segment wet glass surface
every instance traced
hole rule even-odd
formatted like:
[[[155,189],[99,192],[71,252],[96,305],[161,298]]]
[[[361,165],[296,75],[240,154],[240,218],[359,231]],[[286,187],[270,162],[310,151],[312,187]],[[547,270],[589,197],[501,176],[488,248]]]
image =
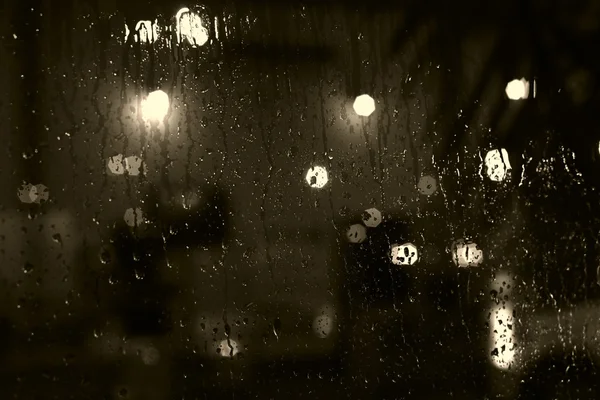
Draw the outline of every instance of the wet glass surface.
[[[4,399],[96,399],[313,398],[386,399],[597,398],[598,328],[600,273],[598,254],[598,179],[600,136],[597,132],[600,8],[593,2],[547,4],[536,1],[481,4],[469,1],[429,4],[344,1],[300,2],[250,1],[179,3],[167,1],[10,1],[0,4],[0,133],[2,137],[0,212],[0,393]]]

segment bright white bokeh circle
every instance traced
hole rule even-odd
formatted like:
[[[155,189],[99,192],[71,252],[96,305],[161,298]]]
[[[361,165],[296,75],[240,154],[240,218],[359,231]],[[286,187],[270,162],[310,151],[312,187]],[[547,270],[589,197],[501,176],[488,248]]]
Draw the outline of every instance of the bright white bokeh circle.
[[[396,244],[392,245],[390,255],[392,263],[396,265],[411,265],[415,264],[418,260],[419,256],[417,247],[411,243],[405,243],[400,245]]]
[[[169,96],[165,92],[161,90],[157,90],[150,93],[142,102],[142,116],[147,122],[154,121],[159,122],[163,121],[168,112],[169,108]]]
[[[505,92],[507,96],[510,100],[514,100],[527,99],[529,90],[529,85],[528,81],[523,78],[521,79],[515,79],[511,81],[506,85]]]
[[[319,189],[324,187],[328,181],[328,175],[327,171],[324,167],[320,166],[313,166],[307,171],[306,176],[306,181],[310,187]]]
[[[357,97],[354,102],[353,107],[357,115],[366,117],[372,114],[375,110],[375,103],[373,98],[368,95],[364,94]]]
[[[483,260],[483,252],[476,243],[461,239],[454,242],[452,248],[452,255],[454,263],[458,266],[463,268],[468,267],[472,267],[480,265]]]
[[[497,182],[500,182],[507,178],[511,169],[512,169],[507,151],[504,149],[495,149],[490,151],[486,154],[484,162],[486,169],[486,173],[490,180]]]

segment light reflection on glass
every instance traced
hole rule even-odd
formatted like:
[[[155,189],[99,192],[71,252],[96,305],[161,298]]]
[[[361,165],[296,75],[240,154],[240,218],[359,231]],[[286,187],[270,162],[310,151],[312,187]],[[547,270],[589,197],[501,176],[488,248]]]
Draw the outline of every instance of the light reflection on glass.
[[[328,175],[327,170],[323,167],[319,166],[315,166],[310,168],[307,172],[306,177],[306,181],[310,187],[319,189],[324,187],[328,181]]]
[[[375,208],[370,208],[366,210],[365,211],[362,218],[364,225],[370,228],[374,228],[376,227],[381,223],[382,219],[382,215],[380,211]]]
[[[233,357],[238,354],[240,350],[240,346],[235,340],[231,339],[223,339],[218,345],[216,351],[219,354],[223,357]]]
[[[515,339],[515,328],[513,318],[513,303],[509,297],[511,293],[513,285],[513,279],[504,271],[497,274],[491,285],[491,289],[495,304],[490,309],[490,325],[489,341],[490,361],[498,368],[504,370],[511,368],[515,361],[516,346]]]
[[[391,250],[390,254],[392,263],[396,265],[412,265],[417,262],[419,257],[417,248],[414,244],[410,243],[405,243],[401,245],[395,244],[391,246]]]
[[[453,260],[456,265],[460,267],[469,267],[478,266],[483,260],[483,252],[476,243],[459,239],[453,243],[452,248],[452,254]]]
[[[484,162],[486,167],[486,172],[489,179],[496,182],[500,182],[504,180],[509,174],[509,172],[512,168],[510,164],[508,154],[505,149],[495,149],[491,150],[486,154]]]
[[[177,41],[180,43],[185,40],[193,47],[202,46],[208,41],[208,29],[204,26],[203,26],[201,17],[197,14],[191,11],[186,6],[178,11],[176,15],[177,32]]]
[[[141,43],[154,43],[158,38],[158,20],[153,21],[155,22],[142,20],[138,21],[135,27],[134,40]],[[125,41],[130,33],[130,31],[126,25],[126,34]]]
[[[142,169],[145,174],[147,171],[147,165],[143,163],[142,159],[136,155],[127,157],[124,161],[125,169],[129,175],[138,176],[142,171]],[[143,164],[143,169],[141,168]]]

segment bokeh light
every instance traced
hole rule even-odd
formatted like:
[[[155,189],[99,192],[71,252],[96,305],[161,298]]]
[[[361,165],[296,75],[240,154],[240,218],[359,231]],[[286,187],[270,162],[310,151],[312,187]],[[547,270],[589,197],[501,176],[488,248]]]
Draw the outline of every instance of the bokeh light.
[[[367,117],[372,114],[375,110],[375,103],[373,98],[368,95],[364,94],[357,97],[354,102],[353,107],[357,115]]]
[[[24,184],[18,189],[17,194],[17,195],[21,202],[29,204],[34,202],[37,197],[37,190],[35,186],[35,185],[30,184],[26,183],[22,183]]]
[[[509,161],[509,157],[507,151],[504,149],[495,149],[490,151],[486,154],[484,162],[486,169],[486,173],[490,180],[497,182],[503,181],[509,174],[509,172],[512,168]]]
[[[177,41],[180,43],[185,40],[193,47],[203,46],[209,39],[209,33],[207,28],[203,25],[201,17],[197,14],[189,10],[189,8],[184,7],[178,11],[176,15],[177,33]]]
[[[169,97],[165,92],[161,90],[157,90],[150,93],[142,102],[142,117],[148,122],[152,121],[157,122],[163,121],[168,112],[169,108]]]
[[[142,208],[136,207],[138,208],[129,208],[125,211],[124,216],[124,220],[128,226],[133,227],[141,225],[144,221],[143,213],[141,209]]]
[[[147,172],[147,166],[143,162],[142,158],[134,155],[129,157],[125,158],[124,163],[125,169],[129,175],[134,176],[138,176],[143,171],[144,173]]]
[[[437,183],[436,179],[431,176],[426,175],[428,176],[422,176],[419,181],[418,185],[418,189],[420,193],[424,195],[429,196],[435,193],[437,189]]]
[[[380,211],[378,209],[374,208],[368,208],[363,214],[362,220],[364,224],[364,225],[370,228],[374,228],[378,226],[382,221],[382,215]]]
[[[109,174],[114,175],[120,175],[124,174],[125,170],[125,168],[123,162],[123,156],[122,154],[118,154],[116,155],[108,158],[107,163],[107,167]]]
[[[523,78],[519,80],[517,79],[512,80],[506,85],[505,92],[507,96],[510,100],[516,100],[527,99],[529,92],[529,82]]]
[[[34,185],[32,184],[24,183],[17,191],[17,195],[21,202],[29,204],[33,203],[40,204],[48,200],[49,198],[49,190],[45,185],[41,184]]]
[[[155,22],[142,20],[137,22],[135,29],[134,40],[143,43],[154,43],[158,38],[158,20],[153,21]],[[126,37],[129,32],[130,31],[126,30]]]
[[[314,332],[316,336],[323,339],[329,337],[333,333],[335,326],[335,311],[333,307],[329,305],[323,305],[317,312],[317,314],[313,321],[312,327]]]
[[[240,349],[238,342],[232,339],[223,339],[218,345],[216,350],[217,354],[219,354],[223,357],[234,357],[239,353]]]
[[[493,297],[494,305],[489,309],[490,317],[490,325],[489,341],[490,361],[498,368],[504,370],[511,368],[516,361],[516,328],[514,322],[513,314],[514,306],[511,298],[514,282],[511,276],[505,271],[499,271],[491,283],[490,287]]]
[[[419,257],[417,248],[414,244],[410,243],[405,243],[400,245],[396,244],[392,245],[390,254],[392,263],[396,265],[412,265],[417,262]]]
[[[328,181],[328,175],[327,171],[324,167],[318,166],[312,166],[307,172],[306,177],[306,181],[310,187],[319,189],[324,187]]]
[[[476,266],[482,263],[483,259],[483,252],[476,243],[459,239],[453,243],[452,248],[452,254],[453,260],[456,265],[460,267],[471,267]]]
[[[350,243],[362,243],[367,237],[367,232],[365,227],[361,224],[352,224],[348,229],[346,233],[347,238]]]

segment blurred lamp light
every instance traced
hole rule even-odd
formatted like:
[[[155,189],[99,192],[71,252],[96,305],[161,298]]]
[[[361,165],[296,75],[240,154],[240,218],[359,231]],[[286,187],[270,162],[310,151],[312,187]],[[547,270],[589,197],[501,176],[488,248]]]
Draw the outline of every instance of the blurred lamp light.
[[[519,80],[515,79],[509,82],[506,87],[505,91],[507,96],[510,100],[517,100],[524,99],[528,98],[529,92],[529,82],[523,78]]]
[[[411,265],[415,264],[418,260],[418,252],[417,248],[414,244],[410,243],[405,243],[401,245],[395,244],[391,246],[391,255],[390,253],[392,263],[396,265]]]
[[[453,260],[456,265],[460,267],[469,267],[478,266],[483,260],[483,253],[476,243],[470,242],[461,239],[454,242],[452,248],[452,252]]]
[[[161,90],[157,90],[150,93],[142,102],[142,114],[143,118],[147,121],[156,121],[158,122],[163,121],[168,112],[169,106],[169,97],[165,92]]]
[[[512,168],[509,161],[509,157],[507,151],[504,149],[495,149],[491,150],[486,154],[484,162],[486,167],[486,172],[489,178],[493,181],[498,182],[503,181],[507,177],[509,172]]]
[[[361,224],[354,224],[349,227],[346,233],[347,240],[351,243],[362,243],[367,237],[367,232],[365,227]]]
[[[178,44],[185,40],[193,47],[203,46],[208,40],[208,29],[203,26],[201,17],[197,14],[189,10],[189,8],[184,7],[178,11],[176,15],[177,35]]]
[[[375,208],[368,208],[363,214],[362,220],[364,224],[364,225],[370,228],[374,228],[376,227],[381,223],[382,219],[382,215],[380,211]]]
[[[364,94],[357,97],[354,102],[353,107],[357,115],[366,117],[370,115],[374,112],[375,108],[375,103],[373,98],[368,95]]]
[[[324,167],[318,166],[314,166],[308,169],[306,176],[306,181],[310,187],[315,188],[323,188],[327,184],[328,180],[328,175],[327,171]]]

